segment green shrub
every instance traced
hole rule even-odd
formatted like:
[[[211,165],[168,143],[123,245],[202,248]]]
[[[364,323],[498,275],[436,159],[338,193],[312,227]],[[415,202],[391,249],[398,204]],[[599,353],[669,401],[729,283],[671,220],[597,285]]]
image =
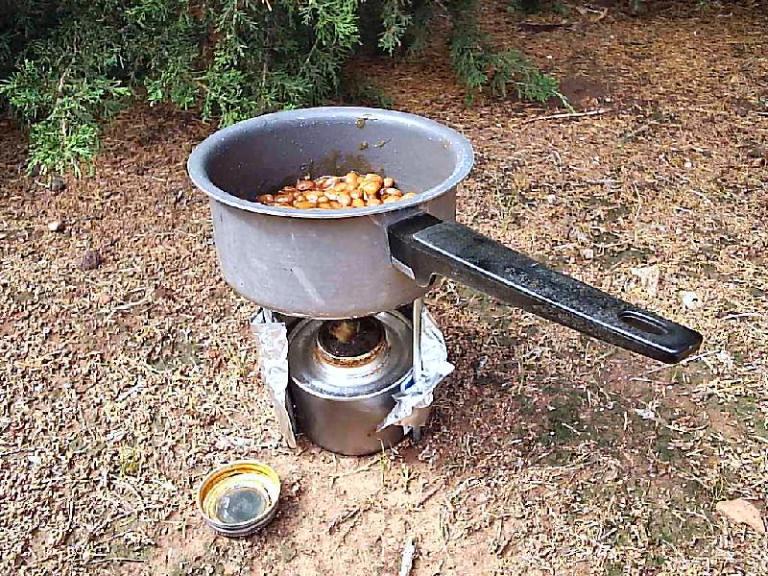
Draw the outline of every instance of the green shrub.
[[[458,76],[468,88],[467,101],[471,102],[484,87],[489,87],[493,95],[506,98],[509,86],[513,87],[519,99],[537,102],[545,102],[555,96],[565,103],[563,96],[558,91],[559,85],[557,80],[551,76],[543,73],[517,50],[496,51],[490,45],[488,40],[478,29],[474,16],[474,0],[456,0],[451,4],[453,25],[450,46],[452,62]]]
[[[557,93],[557,81],[543,74],[518,52],[493,52],[474,24],[474,0],[452,0],[444,3],[425,0],[20,0],[0,0],[0,99],[29,129],[30,142],[29,165],[44,172],[72,170],[79,174],[82,164],[90,161],[98,149],[101,123],[134,99],[143,99],[152,104],[167,102],[184,109],[197,109],[203,118],[225,125],[272,110],[313,105],[341,95],[343,68],[351,56],[364,49],[391,55],[415,54],[429,42],[430,21],[438,11],[447,10],[452,17],[451,56],[459,78],[467,85],[471,98],[486,87],[495,95],[504,96],[511,85],[520,98],[543,101]],[[386,105],[388,99],[365,79],[345,84],[346,100],[355,99],[378,105]]]

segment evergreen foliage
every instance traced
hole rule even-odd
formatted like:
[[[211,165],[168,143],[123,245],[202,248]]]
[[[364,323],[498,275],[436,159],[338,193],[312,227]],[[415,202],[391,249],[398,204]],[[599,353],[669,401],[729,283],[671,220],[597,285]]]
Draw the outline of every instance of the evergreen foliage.
[[[553,97],[564,98],[559,94],[557,79],[543,73],[517,50],[495,51],[489,44],[488,40],[478,29],[475,17],[475,0],[454,0],[450,5],[453,24],[450,46],[452,62],[458,76],[468,88],[467,97],[468,102],[472,101],[478,92],[487,86],[495,96],[506,97],[510,84],[520,99],[538,102],[544,102]]]
[[[503,97],[511,85],[521,99],[543,101],[557,93],[557,83],[515,51],[494,52],[476,28],[474,0],[245,0],[0,0],[0,101],[29,127],[30,142],[29,165],[44,171],[78,171],[97,152],[101,123],[137,97],[152,104],[167,102],[184,109],[197,109],[205,120],[216,119],[222,126],[272,110],[312,105],[340,95],[343,66],[353,54],[367,46],[388,55],[416,53],[428,43],[431,19],[447,10],[453,22],[450,44],[452,60],[459,78],[468,86],[470,98],[486,87]],[[365,79],[345,84],[346,97],[384,106],[387,100]]]

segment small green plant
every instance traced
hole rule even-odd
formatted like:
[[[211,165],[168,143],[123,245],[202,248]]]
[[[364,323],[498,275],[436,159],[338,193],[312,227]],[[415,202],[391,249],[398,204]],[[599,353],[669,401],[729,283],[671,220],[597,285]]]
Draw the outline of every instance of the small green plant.
[[[118,453],[119,461],[119,466],[121,475],[129,475],[133,476],[140,473],[143,461],[143,453],[139,448],[128,446],[121,446]]]
[[[508,10],[516,12],[521,12],[527,14],[537,13],[542,11],[542,4],[541,0],[512,0],[508,5]]]
[[[630,12],[634,14],[639,14],[643,10],[644,6],[643,7],[644,1],[642,0],[629,0]]]
[[[562,2],[556,0],[552,5],[551,9],[555,13],[562,16],[566,16],[571,13],[568,5]]]

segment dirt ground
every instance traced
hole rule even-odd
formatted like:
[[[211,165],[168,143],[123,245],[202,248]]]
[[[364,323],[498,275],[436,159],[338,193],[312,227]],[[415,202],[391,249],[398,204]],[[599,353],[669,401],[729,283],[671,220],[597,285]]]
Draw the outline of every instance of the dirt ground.
[[[612,8],[527,18],[507,11],[503,3],[487,2],[483,19],[498,44],[520,47],[563,80],[563,90],[580,110],[601,112],[571,119],[544,119],[553,109],[490,99],[467,109],[443,56],[437,53],[420,61],[370,65],[399,108],[429,116],[462,130],[477,148],[477,167],[459,192],[459,219],[477,230],[635,303],[654,309],[706,334],[701,354],[678,367],[668,367],[625,353],[510,308],[448,281],[430,295],[429,305],[445,332],[456,371],[439,389],[432,424],[422,442],[368,458],[340,458],[302,441],[297,452],[284,448],[255,373],[254,350],[246,325],[256,306],[239,298],[219,277],[206,200],[188,181],[184,165],[192,146],[214,129],[190,116],[161,109],[131,109],[109,127],[94,174],[55,192],[19,171],[26,142],[9,120],[0,121],[0,376],[0,574],[351,574],[397,574],[406,538],[414,538],[417,552],[412,574],[641,575],[768,574],[768,538],[715,512],[717,501],[748,498],[768,517],[768,318],[768,231],[768,12],[711,3],[659,7],[638,18]],[[197,482],[216,464],[243,457],[262,459],[276,467],[285,482],[280,513],[266,531],[247,540],[227,540],[208,531],[196,514],[193,497]],[[573,24],[548,30],[517,26],[523,19]]]

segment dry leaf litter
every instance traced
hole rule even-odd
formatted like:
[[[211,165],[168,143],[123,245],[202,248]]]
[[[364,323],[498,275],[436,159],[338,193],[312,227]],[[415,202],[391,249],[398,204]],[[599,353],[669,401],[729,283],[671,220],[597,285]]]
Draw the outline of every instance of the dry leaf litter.
[[[45,180],[22,176],[23,135],[2,120],[0,223],[0,353],[3,357],[0,423],[0,574],[62,574],[393,574],[402,564],[405,540],[419,543],[410,573],[607,575],[768,574],[765,536],[716,512],[716,503],[740,498],[763,506],[768,498],[768,399],[766,233],[768,26],[765,12],[715,4],[680,8],[664,4],[642,18],[627,18],[612,7],[598,22],[592,12],[570,14],[571,26],[539,32],[515,29],[521,19],[500,2],[483,3],[485,25],[499,45],[522,46],[542,65],[551,66],[581,110],[607,109],[592,116],[524,122],[549,112],[512,101],[482,101],[466,109],[442,52],[411,63],[364,63],[392,93],[397,107],[441,120],[467,134],[477,148],[477,168],[459,191],[459,220],[597,286],[700,329],[707,337],[700,355],[677,367],[660,366],[536,319],[450,282],[431,294],[429,305],[444,330],[456,371],[437,396],[434,421],[423,442],[365,459],[340,458],[302,442],[297,454],[284,449],[276,433],[267,395],[258,385],[247,323],[255,308],[222,283],[216,264],[206,199],[189,184],[183,165],[192,147],[214,128],[161,108],[126,112],[109,129],[93,177],[50,188]],[[265,533],[239,542],[213,536],[194,513],[193,487],[213,465],[243,456],[267,460],[280,472],[286,488],[278,516]],[[100,265],[86,270],[79,265],[89,249],[100,255]],[[653,283],[634,271],[657,269]],[[705,296],[692,308],[689,292]]]

